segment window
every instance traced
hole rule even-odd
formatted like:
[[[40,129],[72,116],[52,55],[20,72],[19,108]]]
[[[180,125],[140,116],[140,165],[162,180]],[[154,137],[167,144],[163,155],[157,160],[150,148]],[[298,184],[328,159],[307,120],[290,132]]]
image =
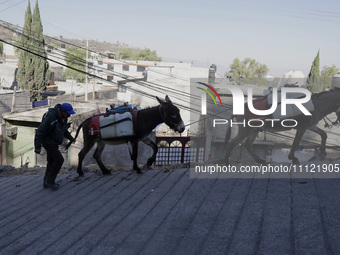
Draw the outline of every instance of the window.
[[[109,64],[108,63],[107,68],[109,71],[113,71],[114,69],[114,65],[113,64]]]
[[[137,72],[144,72],[145,71],[145,67],[143,66],[137,66]]]
[[[107,81],[113,81],[113,76],[107,76]]]
[[[129,65],[123,65],[122,69],[124,70],[122,71],[129,71]]]
[[[126,86],[124,85],[118,85],[118,92],[122,92],[125,93],[126,91]]]
[[[98,60],[98,65],[103,65],[103,61],[102,60]]]

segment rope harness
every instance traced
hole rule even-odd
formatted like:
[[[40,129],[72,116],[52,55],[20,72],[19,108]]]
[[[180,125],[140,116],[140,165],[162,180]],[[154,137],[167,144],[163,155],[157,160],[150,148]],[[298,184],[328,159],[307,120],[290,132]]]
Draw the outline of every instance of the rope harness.
[[[327,128],[331,129],[334,125],[335,126],[339,127],[339,123],[340,123],[339,117],[335,120],[337,121],[331,121],[326,115],[323,119],[325,123],[324,127]],[[329,123],[326,121],[327,119],[329,122]]]
[[[162,118],[163,122],[167,124],[168,126],[172,125],[175,127],[172,129],[177,129],[178,126],[184,123],[183,122],[183,121],[178,122],[180,123],[176,123],[169,121],[165,121],[164,113],[163,115],[162,113],[162,109],[161,111],[162,106],[160,104],[159,109],[159,111]]]

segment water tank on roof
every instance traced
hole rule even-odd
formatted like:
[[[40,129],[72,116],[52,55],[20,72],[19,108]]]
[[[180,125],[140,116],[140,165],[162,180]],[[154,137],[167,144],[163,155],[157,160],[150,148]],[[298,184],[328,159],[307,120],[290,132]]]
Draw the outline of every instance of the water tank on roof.
[[[331,89],[338,88],[340,88],[340,73],[336,74],[335,74],[332,79],[332,82]]]
[[[304,74],[300,71],[289,71],[285,73],[283,77],[286,78],[305,78]]]
[[[292,84],[296,84],[300,86],[301,85],[305,84],[306,80],[305,75],[300,71],[287,71],[283,76],[284,80],[283,81],[285,85],[285,83]]]
[[[217,70],[217,66],[214,64],[213,63],[210,67],[212,70],[213,68],[216,73]]]

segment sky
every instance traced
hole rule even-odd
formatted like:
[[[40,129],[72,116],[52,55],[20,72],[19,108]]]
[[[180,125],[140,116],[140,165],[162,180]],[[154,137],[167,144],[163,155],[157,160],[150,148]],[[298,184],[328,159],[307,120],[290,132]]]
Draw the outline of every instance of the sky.
[[[65,38],[90,39],[115,43],[119,41],[132,47],[149,48],[156,51],[164,60],[189,62],[193,61],[194,65],[207,67],[213,64],[217,65],[217,72],[223,75],[228,70],[234,58],[251,58],[268,66],[270,75],[280,77],[289,70],[301,71],[307,76],[316,54],[320,50],[320,67],[336,65],[340,69],[340,35],[339,31],[340,15],[340,1],[336,0],[260,0],[173,0],[169,1],[153,0],[126,0],[122,1],[108,0],[99,0],[95,1],[85,0],[39,0],[39,7],[44,30],[44,34],[51,36],[64,36]],[[0,0],[0,19],[22,27],[24,23],[24,16],[28,0]],[[31,5],[33,10],[36,0],[32,0]]]

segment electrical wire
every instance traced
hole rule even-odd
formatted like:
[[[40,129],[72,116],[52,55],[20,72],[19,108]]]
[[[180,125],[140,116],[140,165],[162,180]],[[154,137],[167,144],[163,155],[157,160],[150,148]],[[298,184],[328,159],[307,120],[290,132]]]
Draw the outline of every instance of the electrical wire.
[[[71,69],[97,79],[103,80],[116,86],[119,84],[111,81],[110,82],[103,78],[90,73],[70,66],[41,55],[43,54],[42,50],[34,46],[29,49],[26,49],[20,45],[16,45],[5,40],[0,39],[3,42],[30,53],[39,57],[42,57],[57,64]],[[166,92],[170,94],[175,94],[171,96],[183,102],[183,97],[190,99],[191,95],[182,91],[170,89],[154,82],[136,82],[134,83],[146,88],[162,93]],[[85,60],[67,52],[59,50],[55,50],[60,56],[53,56],[61,60],[67,57],[73,58],[76,64],[80,66],[89,64]],[[90,70],[97,71],[104,71],[111,74],[127,79],[135,77],[128,76],[124,74],[96,66],[93,65],[93,67],[89,67]],[[175,78],[186,82],[190,82],[190,80],[183,77],[171,75],[158,71],[151,67],[148,71],[163,75],[167,77]],[[145,92],[137,89],[135,89],[129,86],[125,86],[126,89],[137,94],[150,98],[154,99],[154,95]],[[181,104],[177,104],[179,108],[193,112],[199,113],[200,111],[191,108]],[[266,131],[274,136],[281,137],[288,139],[294,139],[290,136],[284,135]],[[199,120],[195,122],[190,123],[189,125],[202,121],[208,118],[208,117]],[[39,41],[33,37],[29,37],[27,38],[37,42]],[[233,107],[227,107],[225,111],[230,111]],[[61,40],[53,38],[53,40],[56,40],[60,42],[66,42]],[[306,141],[307,143],[315,145],[316,143]],[[72,45],[77,48],[85,49],[76,45]],[[20,35],[28,36],[24,34],[19,32]],[[217,114],[225,113],[223,111]],[[100,54],[96,52],[90,51],[97,54]],[[123,61],[122,61],[122,63],[128,63]],[[4,27],[1,23],[0,26]],[[18,31],[13,30],[17,33]]]

